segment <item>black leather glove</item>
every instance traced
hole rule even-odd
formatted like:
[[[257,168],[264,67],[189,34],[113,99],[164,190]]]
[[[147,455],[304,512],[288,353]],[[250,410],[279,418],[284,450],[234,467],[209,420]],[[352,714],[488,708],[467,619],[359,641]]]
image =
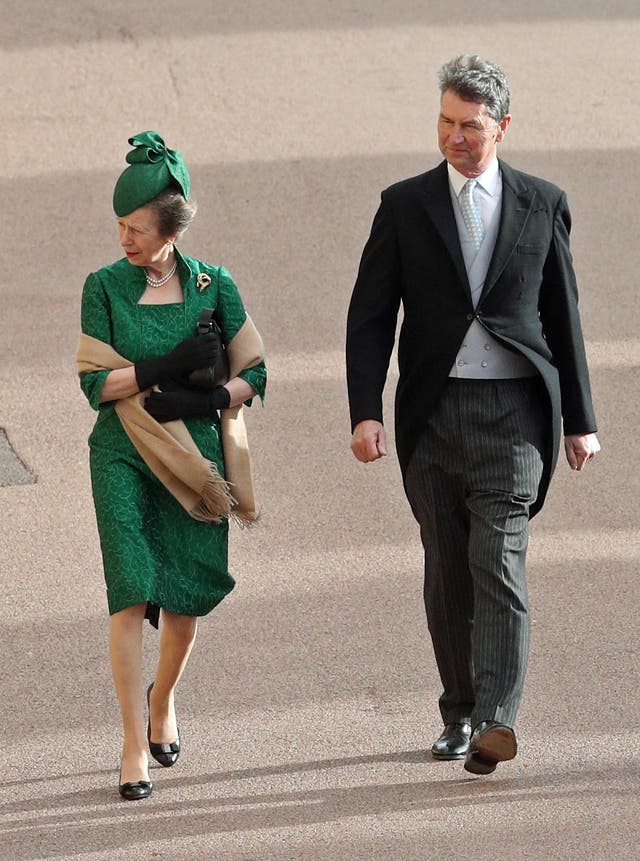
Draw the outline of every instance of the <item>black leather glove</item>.
[[[198,369],[215,365],[219,349],[219,341],[216,335],[212,333],[192,337],[184,340],[168,353],[155,358],[142,360],[134,364],[135,375],[138,387],[141,391],[172,378],[178,378]]]
[[[212,416],[216,410],[228,408],[230,403],[230,392],[223,386],[218,386],[211,390],[204,390],[181,388],[165,392],[152,392],[145,400],[145,408],[156,421],[162,423],[179,419]]]

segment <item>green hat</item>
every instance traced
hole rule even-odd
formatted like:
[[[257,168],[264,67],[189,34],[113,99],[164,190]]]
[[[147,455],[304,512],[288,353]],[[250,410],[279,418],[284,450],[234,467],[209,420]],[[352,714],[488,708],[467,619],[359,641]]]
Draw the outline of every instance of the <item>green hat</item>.
[[[162,138],[154,131],[146,131],[129,138],[128,143],[135,147],[125,157],[129,165],[120,176],[116,184],[113,195],[113,207],[117,216],[123,216],[146,204],[162,191],[173,184],[178,184],[186,200],[190,192],[190,181],[189,172],[180,152],[166,148]]]

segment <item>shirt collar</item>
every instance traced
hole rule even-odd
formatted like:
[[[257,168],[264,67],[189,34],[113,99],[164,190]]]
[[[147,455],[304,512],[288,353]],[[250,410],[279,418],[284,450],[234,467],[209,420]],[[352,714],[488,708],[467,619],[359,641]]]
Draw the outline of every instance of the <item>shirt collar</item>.
[[[484,172],[475,178],[478,183],[489,195],[493,196],[499,191],[500,175],[499,163],[497,157],[495,157]],[[453,189],[456,196],[460,196],[459,195],[468,178],[456,170],[449,162],[447,166],[450,184]]]

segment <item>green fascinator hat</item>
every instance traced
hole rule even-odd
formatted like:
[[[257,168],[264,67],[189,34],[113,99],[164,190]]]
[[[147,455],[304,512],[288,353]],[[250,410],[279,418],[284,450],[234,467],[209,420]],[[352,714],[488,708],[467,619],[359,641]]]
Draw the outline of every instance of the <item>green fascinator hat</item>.
[[[117,180],[113,195],[113,207],[117,216],[121,217],[146,204],[169,186],[177,185],[187,200],[190,192],[190,175],[180,152],[167,148],[163,140],[156,131],[146,131],[129,138],[128,143],[134,147],[126,156],[128,166]]]

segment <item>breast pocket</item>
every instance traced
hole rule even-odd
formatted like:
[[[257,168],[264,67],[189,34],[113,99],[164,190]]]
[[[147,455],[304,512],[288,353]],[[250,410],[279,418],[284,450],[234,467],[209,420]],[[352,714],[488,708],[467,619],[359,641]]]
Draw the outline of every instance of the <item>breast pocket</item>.
[[[533,243],[529,244],[521,243],[516,245],[516,253],[526,255],[538,255],[545,254],[547,250],[546,246],[539,243]]]

